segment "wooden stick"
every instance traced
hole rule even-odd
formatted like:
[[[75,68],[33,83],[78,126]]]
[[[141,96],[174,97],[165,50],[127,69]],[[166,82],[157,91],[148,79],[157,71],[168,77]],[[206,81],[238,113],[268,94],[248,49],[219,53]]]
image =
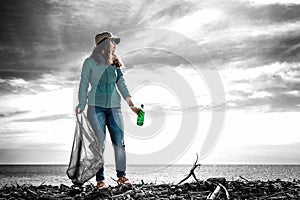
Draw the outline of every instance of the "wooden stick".
[[[201,164],[197,164],[198,160],[198,154],[195,155],[197,155],[196,160],[192,168],[191,169],[189,174],[176,185],[178,185],[182,183],[187,180],[190,176],[193,176],[195,180],[196,180],[199,185],[200,185],[200,184],[197,178],[196,177],[195,173],[194,172],[194,171],[196,168],[201,166]]]
[[[112,199],[125,196],[126,195],[131,193],[132,191],[133,193],[133,190],[129,190],[121,194],[115,195],[111,197]]]
[[[246,179],[241,176],[239,176],[240,178],[248,182],[250,182],[250,181]]]

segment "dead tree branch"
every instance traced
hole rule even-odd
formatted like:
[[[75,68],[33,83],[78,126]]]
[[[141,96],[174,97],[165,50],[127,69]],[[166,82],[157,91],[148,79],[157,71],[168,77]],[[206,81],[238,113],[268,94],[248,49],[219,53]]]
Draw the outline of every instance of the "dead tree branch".
[[[194,176],[193,177],[197,182],[199,184],[200,186],[200,184],[194,172],[194,171],[196,168],[201,166],[201,164],[197,164],[198,162],[198,153],[196,159],[196,160],[192,168],[191,169],[189,174],[176,185],[178,185],[182,183],[187,180],[190,176]]]

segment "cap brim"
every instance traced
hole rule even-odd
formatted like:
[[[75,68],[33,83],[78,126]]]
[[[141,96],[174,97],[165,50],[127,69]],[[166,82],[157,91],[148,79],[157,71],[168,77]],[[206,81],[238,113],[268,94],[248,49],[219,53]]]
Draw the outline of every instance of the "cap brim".
[[[118,37],[111,37],[111,39],[113,39],[116,43],[117,44],[121,43],[120,42],[120,38]]]

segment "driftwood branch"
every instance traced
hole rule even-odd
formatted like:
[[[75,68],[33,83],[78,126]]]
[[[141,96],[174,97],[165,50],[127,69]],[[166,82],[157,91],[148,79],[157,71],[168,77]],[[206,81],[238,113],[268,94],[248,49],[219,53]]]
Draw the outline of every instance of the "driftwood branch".
[[[230,198],[229,192],[228,191],[225,186],[220,183],[219,182],[219,186],[222,188],[224,193],[225,193],[226,197],[227,200],[231,199]]]
[[[196,176],[194,172],[194,171],[196,168],[201,166],[201,164],[197,164],[198,162],[198,153],[196,159],[196,160],[192,168],[191,169],[189,174],[176,185],[178,185],[182,183],[187,180],[190,176],[194,176],[193,177],[199,185],[200,185],[199,181]]]
[[[286,190],[281,192],[273,193],[275,194],[265,195],[259,198],[259,200],[270,199],[268,198],[274,197],[278,197],[279,195],[286,194],[290,192],[292,192],[290,193],[294,192],[294,188],[293,191],[291,188],[290,190]]]
[[[121,194],[115,195],[111,197],[113,199],[126,196],[127,195],[135,191],[131,190],[129,190]]]
[[[250,181],[241,176],[239,176],[239,177],[249,183]]]
[[[110,176],[110,177],[113,181],[117,183],[117,180]]]

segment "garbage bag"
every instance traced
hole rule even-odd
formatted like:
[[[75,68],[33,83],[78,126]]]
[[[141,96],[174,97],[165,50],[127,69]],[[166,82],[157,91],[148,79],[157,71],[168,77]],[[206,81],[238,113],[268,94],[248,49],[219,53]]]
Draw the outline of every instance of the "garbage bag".
[[[75,131],[70,160],[68,168],[66,172],[68,177],[71,179],[73,184],[78,185],[82,185],[91,178],[96,175],[97,171],[102,168],[104,162],[102,152],[101,152],[99,143],[93,130],[86,116],[83,112],[81,115],[81,122],[79,119],[78,115],[76,115],[77,121]]]

